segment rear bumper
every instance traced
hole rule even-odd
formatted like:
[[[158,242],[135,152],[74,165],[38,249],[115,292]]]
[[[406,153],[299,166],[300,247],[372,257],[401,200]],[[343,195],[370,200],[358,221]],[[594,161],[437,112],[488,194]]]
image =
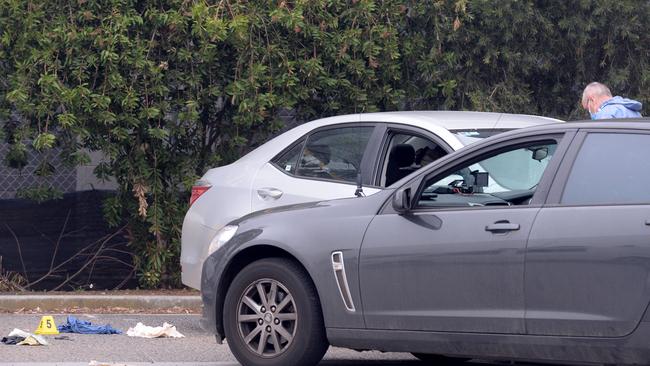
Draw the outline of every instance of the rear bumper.
[[[200,290],[201,282],[201,271],[202,263],[194,262],[189,262],[181,260],[182,271],[181,272],[181,279],[183,284],[192,288]]]
[[[190,209],[186,215],[183,224],[181,243],[181,256],[180,260],[182,268],[181,273],[181,280],[184,285],[201,290],[201,271],[203,263],[207,255],[209,244],[216,234],[218,230],[206,226],[202,223],[202,219],[197,213]]]

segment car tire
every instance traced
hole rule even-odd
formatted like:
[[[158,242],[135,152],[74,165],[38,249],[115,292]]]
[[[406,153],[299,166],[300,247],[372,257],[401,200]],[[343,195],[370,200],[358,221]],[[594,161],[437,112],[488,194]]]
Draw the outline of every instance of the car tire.
[[[244,366],[306,366],[315,365],[321,360],[329,345],[326,336],[321,309],[316,290],[309,275],[296,262],[283,258],[270,258],[256,261],[248,265],[237,274],[227,291],[224,307],[224,329],[227,342],[236,359]]]
[[[451,357],[440,355],[434,354],[416,353],[412,353],[413,357],[414,356],[423,362],[427,364],[434,365],[454,365],[461,364],[472,359],[468,358],[463,358]]]

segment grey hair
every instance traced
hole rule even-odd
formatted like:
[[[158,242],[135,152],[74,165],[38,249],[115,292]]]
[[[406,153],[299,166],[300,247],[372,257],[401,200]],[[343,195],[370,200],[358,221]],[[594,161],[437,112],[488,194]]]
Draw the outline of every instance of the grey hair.
[[[597,82],[592,82],[586,86],[583,92],[582,97],[582,104],[585,104],[586,100],[591,96],[605,96],[612,97],[612,94],[609,88],[605,85],[601,83]]]

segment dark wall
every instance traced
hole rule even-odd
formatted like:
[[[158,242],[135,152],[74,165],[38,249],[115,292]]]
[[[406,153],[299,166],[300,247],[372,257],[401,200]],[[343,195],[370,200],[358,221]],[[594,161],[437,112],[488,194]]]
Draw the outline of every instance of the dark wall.
[[[89,266],[60,289],[65,290],[88,288],[91,283],[94,289],[112,289],[126,281],[125,287],[132,287],[136,285],[130,265],[132,261],[124,231],[109,239],[108,236],[117,232],[118,228],[109,228],[103,217],[102,210],[103,199],[111,195],[110,191],[86,191],[66,194],[62,199],[49,201],[40,204],[29,200],[19,199],[0,200],[0,253],[3,269],[23,274],[23,266],[20,259],[18,240],[28,280],[32,283],[46,274],[53,263],[55,267],[71,258],[74,258],[45,280],[33,285],[33,289],[52,289],[64,282],[90,261],[95,264]],[[101,256],[92,261],[92,256],[101,249]],[[59,240],[58,250],[56,244]],[[87,249],[78,255],[86,247]]]

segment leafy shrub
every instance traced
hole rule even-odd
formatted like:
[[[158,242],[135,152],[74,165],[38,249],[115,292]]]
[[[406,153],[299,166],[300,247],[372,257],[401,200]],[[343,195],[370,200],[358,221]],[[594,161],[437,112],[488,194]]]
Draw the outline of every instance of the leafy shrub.
[[[467,0],[442,1],[386,0],[209,1],[205,0],[0,0],[0,115],[5,139],[13,146],[4,162],[19,169],[27,145],[42,151],[61,144],[69,161],[76,165],[88,159],[81,149],[100,150],[108,157],[94,172],[100,177],[114,176],[119,184],[119,195],[105,203],[104,211],[110,223],[128,222],[131,244],[137,256],[141,281],[144,286],[178,285],[180,230],[190,185],[210,167],[231,162],[281,129],[280,112],[288,112],[299,121],[335,114],[405,109],[455,109],[530,113],[566,118],[584,117],[577,102],[585,84],[596,79],[607,83],[617,92],[648,102],[650,77],[648,65],[650,4],[631,0],[546,2]]]

